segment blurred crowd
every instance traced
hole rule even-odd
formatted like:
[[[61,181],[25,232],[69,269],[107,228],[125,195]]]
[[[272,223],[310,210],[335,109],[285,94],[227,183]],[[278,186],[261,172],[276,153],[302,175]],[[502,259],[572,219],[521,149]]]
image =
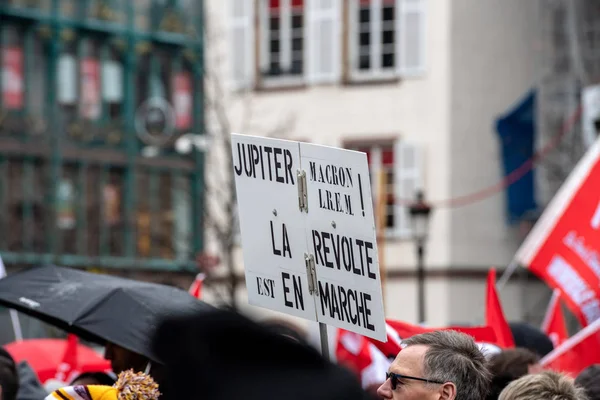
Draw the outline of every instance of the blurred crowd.
[[[85,372],[61,387],[50,381],[43,386],[25,360],[17,364],[6,350],[0,348],[0,400],[143,400],[194,398],[203,399],[362,399],[517,400],[600,400],[600,365],[590,366],[575,377],[544,369],[534,345],[531,349],[517,347],[489,353],[480,347],[471,336],[454,330],[441,330],[422,333],[403,340],[402,347],[377,386],[363,389],[357,375],[343,366],[328,361],[306,341],[305,335],[291,325],[277,321],[258,323],[238,314],[222,310],[163,319],[152,339],[152,347],[160,359],[160,363],[111,343],[107,343],[105,357],[110,361],[112,372]]]

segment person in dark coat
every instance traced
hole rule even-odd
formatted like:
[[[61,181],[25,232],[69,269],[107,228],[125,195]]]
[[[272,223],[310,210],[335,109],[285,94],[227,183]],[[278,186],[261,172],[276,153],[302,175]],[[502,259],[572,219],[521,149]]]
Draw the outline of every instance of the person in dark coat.
[[[153,339],[153,350],[164,363],[166,372],[165,379],[169,389],[160,400],[202,399],[221,400],[241,399],[248,400],[272,400],[284,398],[288,400],[364,400],[369,397],[362,389],[359,382],[351,372],[326,360],[314,349],[306,344],[283,335],[236,313],[219,310],[193,315],[168,318],[161,323]]]
[[[16,400],[43,400],[47,394],[45,389],[39,380],[36,373],[33,369],[26,361],[23,361],[18,364],[17,369],[20,384]]]
[[[11,355],[2,347],[0,347],[0,400],[16,400],[19,389],[19,379],[15,362]]]

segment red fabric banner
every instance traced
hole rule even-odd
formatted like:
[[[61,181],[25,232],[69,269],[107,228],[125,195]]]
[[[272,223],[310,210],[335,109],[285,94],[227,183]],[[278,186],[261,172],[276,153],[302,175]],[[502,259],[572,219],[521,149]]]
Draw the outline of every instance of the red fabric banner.
[[[8,47],[3,49],[2,60],[3,58],[2,84],[3,100],[3,104],[7,109],[16,110],[22,109],[24,105],[24,82],[23,78],[24,74],[24,69],[23,52],[21,48],[17,47]]]
[[[561,296],[560,291],[555,290],[548,307],[541,329],[553,342],[554,348],[558,347],[568,339],[568,333],[561,306],[560,298]]]
[[[600,319],[576,334],[543,358],[539,363],[546,368],[565,373],[575,377],[586,368],[594,364],[600,363]]]
[[[517,253],[516,260],[522,265],[527,267],[554,289],[559,289],[566,304],[585,327],[600,317],[600,138],[587,152],[547,208]]]
[[[173,80],[173,101],[175,116],[175,122],[176,128],[181,130],[190,129],[192,126],[192,108],[193,104],[192,89],[192,78],[190,72],[181,72],[174,75]]]

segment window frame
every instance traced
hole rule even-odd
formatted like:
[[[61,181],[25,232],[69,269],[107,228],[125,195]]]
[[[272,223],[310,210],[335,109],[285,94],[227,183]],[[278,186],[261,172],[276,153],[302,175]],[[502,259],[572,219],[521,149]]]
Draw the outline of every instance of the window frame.
[[[378,177],[380,172],[385,169],[383,162],[383,156],[382,154],[384,149],[389,149],[393,152],[394,160],[391,166],[394,179],[387,182],[388,187],[387,194],[395,197],[397,180],[396,177],[396,149],[395,140],[391,139],[383,139],[385,140],[359,141],[350,141],[344,144],[344,148],[351,150],[363,152],[363,150],[368,149],[370,154],[368,164],[370,175],[371,190],[373,203],[374,218],[377,219],[376,211],[377,207],[380,183]],[[398,233],[396,213],[395,205],[387,203],[386,206],[386,215],[385,217],[386,225],[384,233],[386,239],[395,239],[399,238]],[[394,218],[394,225],[390,227],[387,226],[387,219],[390,214],[390,207],[392,207],[391,214]],[[379,222],[375,221],[376,225]]]
[[[360,41],[358,28],[359,24],[359,12],[360,0],[349,0],[346,5],[348,9],[345,21],[347,28],[346,61],[348,83],[357,83],[377,81],[396,80],[406,78],[423,78],[427,72],[427,52],[428,0],[393,0],[395,9],[394,30],[395,34],[393,46],[394,50],[394,67],[382,67],[360,70]],[[370,18],[371,32],[373,27],[377,28],[375,37],[379,39],[375,47],[370,42],[370,50],[375,53],[370,54],[371,61],[377,61],[379,66],[382,61],[382,46],[381,39],[383,31],[381,18],[382,14],[381,10],[385,0],[371,0],[371,15],[376,10],[375,18]],[[414,60],[406,56],[408,55],[416,56]]]
[[[271,88],[292,87],[305,85],[308,81],[309,75],[308,71],[309,49],[308,45],[309,39],[308,33],[309,15],[308,8],[312,3],[308,0],[304,0],[302,7],[302,37],[303,41],[302,50],[302,73],[297,75],[284,74],[279,76],[273,76],[263,75],[263,70],[269,68],[270,56],[269,4],[270,0],[258,0],[258,17],[256,20],[259,26],[255,27],[258,33],[258,40],[254,41],[258,49],[259,59],[257,75],[259,80],[259,88]],[[280,24],[279,36],[280,46],[280,50],[279,54],[285,54],[289,53],[291,63],[293,59],[292,41],[293,29],[291,22],[285,25],[289,32],[284,32],[283,28],[284,24]],[[280,0],[280,8],[288,10],[291,18],[292,0]],[[284,2],[289,7],[284,7]]]
[[[399,47],[400,35],[400,20],[401,0],[394,0],[395,13],[394,24],[395,38],[393,42],[395,62],[393,67],[385,68],[380,66],[376,67],[371,67],[366,70],[360,70],[360,47],[359,28],[360,22],[358,16],[360,5],[360,0],[350,0],[348,4],[349,9],[348,16],[348,59],[349,77],[351,82],[364,82],[396,79],[400,77],[399,69],[400,55]],[[371,63],[376,60],[381,65],[382,49],[381,38],[383,30],[381,18],[381,12],[384,0],[371,0],[370,7],[370,15],[376,18],[370,18],[370,25],[371,41],[369,46]],[[373,46],[372,38],[375,36],[379,40],[376,46]]]
[[[394,200],[386,205],[386,222],[390,212],[391,206],[394,224],[391,228],[386,225],[384,232],[385,239],[399,241],[412,240],[412,225],[409,217],[400,215],[406,211],[407,206],[396,202],[401,199],[406,200],[402,194],[405,188],[401,187],[402,183],[408,179],[412,180],[415,191],[424,187],[423,152],[418,144],[399,138],[384,138],[349,140],[343,143],[343,148],[358,151],[366,149],[370,151],[369,166],[374,213],[378,199],[379,187],[379,172],[384,169],[382,153],[383,149],[391,149],[393,153],[393,161],[392,166],[393,180],[387,182],[388,186],[387,196],[391,195]],[[411,151],[414,155],[412,168],[405,168],[401,155],[407,150]]]

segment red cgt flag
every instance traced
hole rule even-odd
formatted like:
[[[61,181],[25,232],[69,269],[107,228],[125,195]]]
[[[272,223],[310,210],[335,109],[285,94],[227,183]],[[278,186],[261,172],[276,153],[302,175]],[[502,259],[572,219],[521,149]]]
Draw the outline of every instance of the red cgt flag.
[[[541,330],[553,341],[554,348],[558,347],[568,339],[568,333],[561,307],[561,303],[560,300],[561,294],[559,290],[555,290],[551,299],[544,319],[542,323]]]
[[[539,363],[546,368],[565,373],[575,377],[584,369],[594,364],[600,363],[600,318],[576,334],[543,358]]]
[[[360,378],[365,389],[370,385],[383,382],[383,378],[391,362],[402,349],[402,340],[418,334],[439,330],[445,330],[449,329],[462,332],[473,337],[483,352],[499,353],[500,347],[497,343],[496,335],[493,328],[488,326],[478,327],[456,327],[434,328],[415,325],[400,321],[386,320],[386,328],[388,341],[384,343],[355,333],[339,329],[337,338],[336,355],[338,363],[344,365],[356,373]]]
[[[447,327],[437,328],[415,325],[400,321],[387,319],[386,324],[388,342],[384,343],[373,339],[368,338],[387,358],[393,358],[399,353],[402,347],[402,340],[418,334],[440,330],[455,330],[472,336],[482,349],[485,348],[486,351],[499,351],[499,345],[493,328],[488,326],[468,327]]]
[[[580,161],[542,215],[515,256],[517,263],[526,267],[541,278],[552,288],[561,290],[564,302],[577,317],[582,325],[586,326],[600,317],[600,189],[600,137]]]

